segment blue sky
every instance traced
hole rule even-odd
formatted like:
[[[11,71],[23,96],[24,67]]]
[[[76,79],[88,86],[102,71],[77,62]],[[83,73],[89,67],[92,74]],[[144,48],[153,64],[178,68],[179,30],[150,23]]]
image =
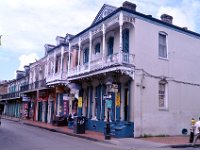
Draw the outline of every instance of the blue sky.
[[[55,39],[57,35],[65,37],[66,33],[74,34],[78,33],[90,25],[104,3],[119,7],[125,0],[56,0],[0,0],[0,35],[2,35],[2,44],[0,47],[0,80],[7,80],[15,78],[15,74],[16,70],[22,70],[24,65],[26,65],[44,56],[44,45],[47,43],[52,44],[56,44]],[[190,30],[200,33],[200,1],[198,0],[129,0],[137,5],[137,11],[146,14],[151,14],[154,18],[159,18],[161,14],[166,13],[172,15],[174,19],[173,22],[174,24],[182,27],[186,27]]]

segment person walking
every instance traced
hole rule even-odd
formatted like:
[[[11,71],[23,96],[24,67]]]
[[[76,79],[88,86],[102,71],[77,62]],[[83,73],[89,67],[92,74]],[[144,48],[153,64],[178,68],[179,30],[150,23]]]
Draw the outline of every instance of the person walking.
[[[200,118],[199,116],[199,120],[196,122],[194,126],[195,126],[195,137],[192,145],[194,146],[199,138],[200,138]]]

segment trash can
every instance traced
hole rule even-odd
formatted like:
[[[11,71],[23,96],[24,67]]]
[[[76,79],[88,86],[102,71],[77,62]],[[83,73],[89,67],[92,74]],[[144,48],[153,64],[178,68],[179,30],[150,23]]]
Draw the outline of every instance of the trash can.
[[[78,116],[74,118],[74,133],[79,134],[84,134],[85,132],[86,121],[85,117],[79,116]]]

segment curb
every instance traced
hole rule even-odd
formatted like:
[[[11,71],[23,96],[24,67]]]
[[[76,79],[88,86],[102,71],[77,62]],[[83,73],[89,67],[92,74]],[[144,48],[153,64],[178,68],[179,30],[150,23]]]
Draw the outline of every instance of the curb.
[[[180,144],[178,145],[172,145],[160,146],[163,148],[182,148],[195,147],[200,147],[200,144],[195,144],[193,147],[192,144]]]
[[[15,120],[11,118],[2,117],[2,119],[8,120],[10,121],[19,122],[23,120]]]
[[[73,133],[65,132],[54,129],[51,129],[46,127],[42,127],[38,125],[34,125],[29,123],[24,123],[26,122],[22,123],[29,126],[37,127],[43,129],[50,130],[48,131],[60,133],[71,136],[80,138],[92,141],[97,142],[110,143],[105,141],[104,141],[89,137],[82,136],[81,134],[77,134]]]

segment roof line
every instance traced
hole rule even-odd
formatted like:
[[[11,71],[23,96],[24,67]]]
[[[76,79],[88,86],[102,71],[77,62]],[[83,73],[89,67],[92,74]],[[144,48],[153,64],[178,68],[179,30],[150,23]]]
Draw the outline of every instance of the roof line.
[[[68,40],[72,40],[84,33],[86,32],[95,26],[101,23],[110,17],[117,13],[121,11],[125,11],[135,15],[137,15],[144,18],[158,23],[161,24],[165,25],[172,28],[177,29],[183,32],[191,34],[195,36],[196,36],[200,37],[200,34],[196,32],[189,30],[184,29],[178,26],[164,22],[158,19],[151,17],[148,16],[150,15],[146,15],[136,11],[133,11],[123,7],[119,7],[107,16],[98,22],[95,23],[88,27],[82,31],[75,35],[71,38]]]

